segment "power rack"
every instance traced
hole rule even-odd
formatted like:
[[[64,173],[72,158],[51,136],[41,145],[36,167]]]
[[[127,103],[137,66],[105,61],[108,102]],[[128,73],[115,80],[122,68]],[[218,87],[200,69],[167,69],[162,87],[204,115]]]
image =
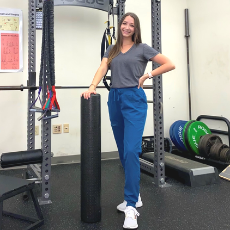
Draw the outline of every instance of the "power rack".
[[[28,105],[27,128],[27,150],[33,150],[35,147],[35,111],[30,109],[29,109],[35,100],[36,84],[36,26],[39,30],[38,22],[41,15],[44,0],[28,0],[28,16],[29,14],[28,25],[28,79],[27,83],[28,89]],[[154,127],[155,149],[154,162],[153,165],[141,159],[141,168],[152,168],[154,163],[154,181],[156,186],[161,187],[165,186],[165,175],[164,152],[164,144],[162,140],[164,140],[163,106],[163,98],[162,75],[153,78],[153,89]],[[41,184],[41,197],[39,197],[39,204],[47,204],[51,203],[50,195],[51,191],[51,183],[50,185],[51,177],[51,119],[41,120],[41,148],[43,152],[43,160],[41,165],[27,165],[27,176],[34,178]],[[152,42],[152,46],[161,53],[161,4],[160,0],[151,0]],[[78,6],[91,8],[108,12],[109,4],[113,4],[113,0],[54,0],[54,6]],[[125,4],[126,0],[117,0],[114,9],[113,7],[113,12],[118,18],[118,22],[125,13]],[[43,96],[42,97],[42,103],[45,103],[47,90],[47,85],[45,80],[42,87]],[[47,112],[46,116],[50,116],[52,112]],[[153,63],[153,68],[157,68],[157,65]]]

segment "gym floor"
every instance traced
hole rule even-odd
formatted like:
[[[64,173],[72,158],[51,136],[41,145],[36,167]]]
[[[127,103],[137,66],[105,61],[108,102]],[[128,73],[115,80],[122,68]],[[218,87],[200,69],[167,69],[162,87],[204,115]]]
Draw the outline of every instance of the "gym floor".
[[[164,188],[156,188],[153,184],[153,179],[149,174],[141,173],[141,196],[144,204],[142,208],[138,209],[140,216],[138,222],[140,230],[177,230],[229,230],[230,226],[230,198],[229,194],[230,188],[230,182],[221,179],[219,184],[210,185],[194,188],[189,187],[169,177],[167,183],[172,186]],[[39,229],[44,230],[79,230],[116,230],[123,229],[124,214],[116,211],[116,206],[123,201],[124,174],[119,159],[112,160],[102,160],[102,191],[101,196],[102,218],[101,222],[93,224],[88,224],[81,222],[80,197],[80,163],[56,165],[52,165],[52,179],[51,196],[52,204],[41,206],[45,221],[45,224]],[[4,210],[11,211],[31,216],[36,213],[33,208],[31,199],[28,201],[23,201],[20,195],[4,201]],[[3,217],[3,230],[16,230],[25,229],[29,224],[9,217]],[[0,174],[5,175],[13,176],[21,178],[23,173],[26,169],[13,169],[9,170],[1,170]],[[36,195],[41,194],[37,188]]]

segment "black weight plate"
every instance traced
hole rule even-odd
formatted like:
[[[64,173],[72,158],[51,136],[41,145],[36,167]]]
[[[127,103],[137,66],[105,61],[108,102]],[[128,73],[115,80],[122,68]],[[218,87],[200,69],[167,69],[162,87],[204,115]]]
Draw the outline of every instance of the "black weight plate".
[[[216,143],[222,143],[222,142],[221,138],[217,135],[212,134],[208,134],[203,136],[202,136],[198,145],[198,147],[200,155],[206,158],[210,157],[209,156],[211,147]]]
[[[221,143],[217,143],[213,145],[212,146],[210,150],[210,155],[209,155],[211,159],[215,160],[219,160],[220,158],[220,154],[221,150],[228,147],[227,145]]]
[[[227,162],[227,153],[230,149],[226,147],[227,148],[223,148],[220,153],[220,161],[225,162]]]
[[[228,149],[228,152],[226,154],[226,162],[229,163],[230,163],[230,149]]]

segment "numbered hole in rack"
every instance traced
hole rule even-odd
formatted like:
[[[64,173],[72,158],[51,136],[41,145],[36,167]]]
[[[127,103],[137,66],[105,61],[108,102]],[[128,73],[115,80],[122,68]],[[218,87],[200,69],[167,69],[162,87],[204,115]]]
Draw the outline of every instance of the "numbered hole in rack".
[[[48,173],[48,170],[45,170],[45,173]]]
[[[50,189],[46,188],[45,187],[45,191],[48,191]]]
[[[45,185],[48,185],[48,182],[45,182]]]
[[[48,161],[49,158],[44,159],[47,161]]]
[[[47,167],[48,167],[49,164],[44,165]]]

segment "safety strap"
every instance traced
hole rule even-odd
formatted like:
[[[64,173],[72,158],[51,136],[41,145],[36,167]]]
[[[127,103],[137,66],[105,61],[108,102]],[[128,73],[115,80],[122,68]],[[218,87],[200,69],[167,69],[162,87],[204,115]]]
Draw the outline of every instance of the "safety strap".
[[[108,16],[107,27],[103,35],[101,46],[101,60],[102,60],[106,51],[110,44],[111,46],[112,44],[113,38],[115,42],[116,40],[115,34],[114,19],[113,2],[114,1],[110,1],[109,9],[108,12]],[[110,91],[111,81],[111,77],[106,76],[107,74],[106,72],[106,74],[103,78],[103,82],[106,88]],[[114,26],[110,27],[110,20],[109,18],[112,11],[113,19],[113,25]],[[111,37],[110,29],[112,29],[113,27],[113,34]],[[108,84],[107,79],[110,80],[110,84]],[[109,67],[108,70],[110,69]]]

